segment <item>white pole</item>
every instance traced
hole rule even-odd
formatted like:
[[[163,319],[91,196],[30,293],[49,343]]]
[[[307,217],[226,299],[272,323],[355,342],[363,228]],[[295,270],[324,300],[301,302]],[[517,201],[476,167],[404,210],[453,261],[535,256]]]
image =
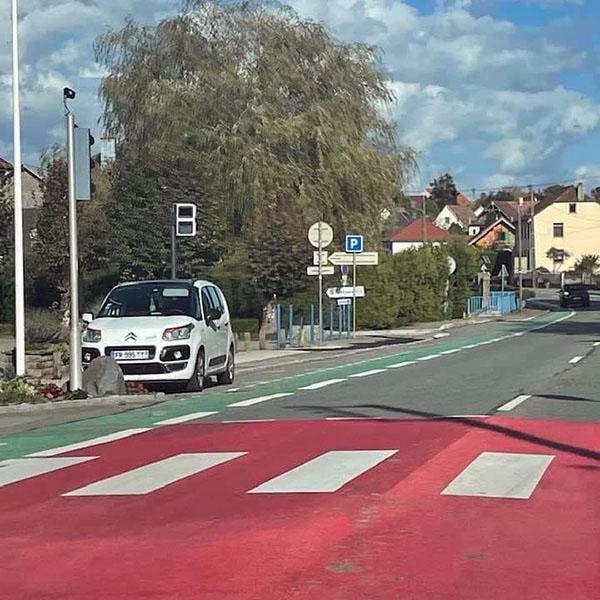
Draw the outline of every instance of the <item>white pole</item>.
[[[16,376],[21,377],[26,376],[25,343],[25,304],[24,271],[23,224],[21,143],[20,118],[19,67],[18,32],[18,17],[17,0],[12,0],[12,43],[13,75],[12,81],[13,95],[13,143],[14,147],[13,170],[14,198],[14,251],[15,273],[15,335],[16,357]]]
[[[70,391],[80,390],[82,386],[81,349],[81,333],[79,325],[79,288],[78,265],[78,238],[77,215],[77,205],[75,187],[75,163],[74,140],[74,116],[67,108],[67,138],[68,160],[68,185],[69,207],[70,284]]]
[[[354,338],[356,334],[356,274],[356,254],[354,251],[353,256],[353,285],[352,308],[352,317],[353,321],[352,326],[352,337]]]
[[[323,303],[322,299],[323,295],[323,279],[321,259],[322,251],[322,228],[323,222],[319,220],[318,229],[318,268],[319,290],[319,304],[318,308],[319,316],[319,344],[322,345],[324,340],[323,317]]]

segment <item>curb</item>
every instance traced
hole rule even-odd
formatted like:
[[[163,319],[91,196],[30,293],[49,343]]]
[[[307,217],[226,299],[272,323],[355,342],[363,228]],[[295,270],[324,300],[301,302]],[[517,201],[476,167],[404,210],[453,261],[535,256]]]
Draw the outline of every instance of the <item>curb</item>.
[[[74,400],[68,400],[52,402],[26,403],[0,406],[0,414],[22,413],[33,412],[38,410],[78,408],[85,407],[99,407],[125,405],[134,405],[143,402],[149,403],[156,402],[156,403],[164,401],[166,397],[164,393],[157,393],[155,394],[144,394],[124,396],[109,396],[102,398],[94,398]]]

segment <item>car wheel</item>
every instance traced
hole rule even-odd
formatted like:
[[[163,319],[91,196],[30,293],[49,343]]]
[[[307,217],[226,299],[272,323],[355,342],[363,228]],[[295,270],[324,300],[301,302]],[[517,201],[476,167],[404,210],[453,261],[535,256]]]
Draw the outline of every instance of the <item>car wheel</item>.
[[[189,380],[186,387],[186,391],[191,392],[200,392],[204,390],[206,376],[205,371],[206,368],[205,363],[205,356],[204,351],[200,349],[197,356],[195,370],[193,376]]]
[[[231,347],[228,354],[227,362],[225,371],[217,376],[217,380],[219,384],[226,385],[232,384],[234,380],[235,374],[235,357],[233,347]]]

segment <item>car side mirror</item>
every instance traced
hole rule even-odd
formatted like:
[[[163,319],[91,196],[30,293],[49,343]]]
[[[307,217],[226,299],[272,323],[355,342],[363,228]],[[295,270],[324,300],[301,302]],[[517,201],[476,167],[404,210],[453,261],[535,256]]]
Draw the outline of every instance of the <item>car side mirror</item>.
[[[217,308],[213,308],[208,310],[207,320],[212,321],[217,321],[222,315],[221,311]]]
[[[94,317],[93,313],[83,313],[82,318],[82,320],[85,324],[89,325],[94,319]]]

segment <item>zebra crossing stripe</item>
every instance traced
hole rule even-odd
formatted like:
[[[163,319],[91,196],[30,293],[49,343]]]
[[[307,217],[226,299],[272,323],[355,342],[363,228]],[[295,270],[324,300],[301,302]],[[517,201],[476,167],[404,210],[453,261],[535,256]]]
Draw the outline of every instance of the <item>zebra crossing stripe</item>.
[[[237,458],[246,454],[245,452],[215,452],[213,453],[201,453],[181,454],[164,459],[88,485],[70,492],[63,494],[63,496],[104,496],[143,495],[153,492],[177,481]]]
[[[1,487],[27,479],[95,459],[96,457],[58,457],[56,458],[30,458],[10,459],[0,462],[0,487]]]
[[[335,492],[352,480],[398,452],[398,450],[338,450],[325,453],[305,463],[270,480],[247,492],[251,494],[276,493],[324,493]]]
[[[448,485],[440,494],[445,495],[521,499],[529,499],[540,481],[546,470],[554,458],[555,455],[522,454],[495,452],[483,452]]]

